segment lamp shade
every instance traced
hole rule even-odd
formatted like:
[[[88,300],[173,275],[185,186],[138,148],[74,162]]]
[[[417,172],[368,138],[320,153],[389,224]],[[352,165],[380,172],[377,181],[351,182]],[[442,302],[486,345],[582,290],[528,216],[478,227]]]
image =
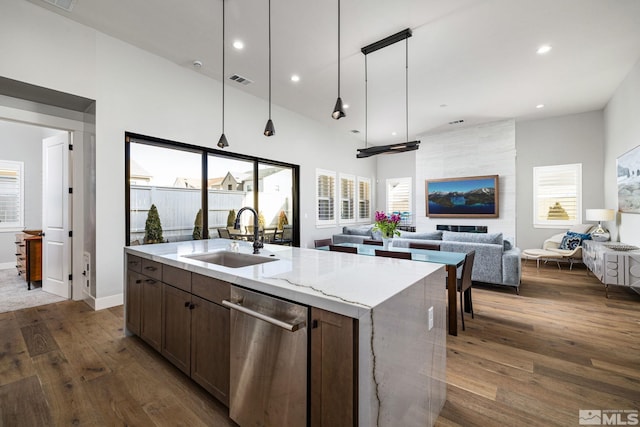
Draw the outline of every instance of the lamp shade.
[[[615,211],[612,209],[586,209],[585,216],[587,221],[613,221],[615,218]]]

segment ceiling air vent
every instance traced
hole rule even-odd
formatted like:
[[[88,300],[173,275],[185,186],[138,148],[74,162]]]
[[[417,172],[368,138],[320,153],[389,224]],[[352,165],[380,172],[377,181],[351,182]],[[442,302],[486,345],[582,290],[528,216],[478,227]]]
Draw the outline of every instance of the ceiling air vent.
[[[252,83],[253,83],[253,81],[249,79],[236,74],[233,75],[229,77],[229,79],[238,83],[239,83],[243,85],[248,85]]]
[[[68,12],[71,12],[76,3],[77,0],[44,0],[45,2],[55,6],[64,10]]]
[[[458,120],[456,120],[454,121],[448,122],[449,125],[455,125],[464,123],[464,120],[462,119]]]

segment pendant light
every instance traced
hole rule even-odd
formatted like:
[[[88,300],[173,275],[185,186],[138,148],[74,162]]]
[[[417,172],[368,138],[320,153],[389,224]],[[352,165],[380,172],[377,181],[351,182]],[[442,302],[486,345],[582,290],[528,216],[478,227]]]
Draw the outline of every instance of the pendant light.
[[[268,78],[269,80],[269,118],[266,124],[264,131],[264,135],[268,137],[275,135],[275,129],[271,117],[271,0],[269,0],[268,5],[268,46],[269,68]]]
[[[341,11],[340,4],[340,0],[338,0],[338,97],[332,113],[332,118],[337,120],[341,118],[346,116],[343,108],[343,104],[342,100],[340,96],[340,54],[340,9]]]
[[[222,134],[217,144],[220,149],[224,149],[224,148],[229,146],[227,139],[224,132],[225,120],[225,0],[222,0]]]
[[[379,154],[389,154],[417,150],[421,141],[409,141],[408,126],[408,38],[412,36],[411,29],[406,29],[388,37],[361,48],[361,52],[365,55],[365,149],[358,149],[357,158],[364,158]],[[367,147],[368,130],[367,111],[367,87],[368,83],[367,78],[367,55],[378,50],[403,40],[405,40],[405,89],[406,93],[405,104],[406,136],[407,142],[378,146]]]

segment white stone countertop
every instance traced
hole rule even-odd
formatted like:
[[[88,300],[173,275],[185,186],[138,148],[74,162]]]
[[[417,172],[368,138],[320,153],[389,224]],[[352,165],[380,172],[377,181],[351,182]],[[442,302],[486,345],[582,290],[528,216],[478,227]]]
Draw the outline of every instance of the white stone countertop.
[[[239,242],[239,253],[252,254],[252,243],[225,239],[202,240],[124,247],[127,253],[221,280],[250,289],[355,318],[360,318],[370,310],[444,266],[432,263],[318,250],[266,244],[258,256],[275,257],[277,261],[238,268],[230,268],[189,258],[185,256],[228,250],[232,242]]]

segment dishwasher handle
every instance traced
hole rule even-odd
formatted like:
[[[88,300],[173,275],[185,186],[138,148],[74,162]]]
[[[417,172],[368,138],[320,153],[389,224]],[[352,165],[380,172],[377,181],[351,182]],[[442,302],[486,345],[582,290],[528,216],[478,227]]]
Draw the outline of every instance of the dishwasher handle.
[[[223,300],[222,303],[225,306],[243,313],[274,325],[291,332],[294,332],[306,326],[305,320],[295,324],[291,324],[268,316],[258,312],[245,307],[241,305],[227,300]]]

